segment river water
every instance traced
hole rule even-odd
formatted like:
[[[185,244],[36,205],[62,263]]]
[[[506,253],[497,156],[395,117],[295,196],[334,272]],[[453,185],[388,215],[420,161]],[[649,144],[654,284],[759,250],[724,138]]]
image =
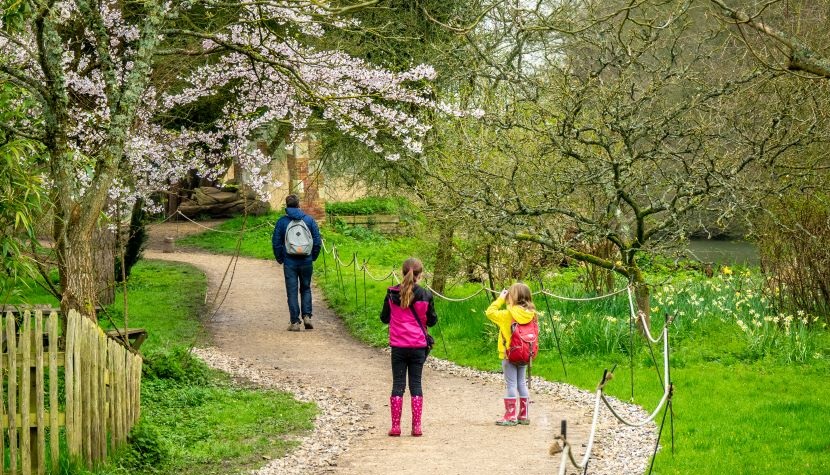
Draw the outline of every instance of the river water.
[[[749,265],[754,266],[759,264],[759,256],[756,244],[744,241],[713,240],[699,239],[689,241],[687,249],[703,262],[712,262],[717,264],[734,265]]]

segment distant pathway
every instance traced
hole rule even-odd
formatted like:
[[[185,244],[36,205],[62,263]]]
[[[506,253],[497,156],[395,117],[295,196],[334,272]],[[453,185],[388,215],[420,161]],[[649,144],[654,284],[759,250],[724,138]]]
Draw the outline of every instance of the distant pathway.
[[[388,352],[363,345],[351,337],[339,318],[328,308],[320,292],[314,291],[314,331],[287,332],[288,321],[281,267],[274,261],[239,258],[230,291],[213,319],[206,322],[214,347],[198,351],[212,365],[262,384],[290,391],[303,400],[312,400],[322,408],[315,432],[302,440],[301,447],[284,459],[272,461],[259,473],[418,474],[476,474],[512,472],[529,475],[557,473],[559,458],[547,454],[562,418],[569,420],[569,438],[581,453],[590,423],[592,395],[563,384],[546,384],[548,394],[533,394],[532,425],[504,428],[492,424],[502,411],[501,397],[503,389],[499,375],[477,372],[434,359],[424,373],[424,437],[409,438],[409,409],[405,403],[402,427],[405,436],[388,438],[389,413],[388,402],[391,380]],[[654,426],[634,431],[619,425],[606,415],[603,419],[590,466],[589,474],[643,473],[653,446]],[[160,242],[158,236],[189,233],[199,228],[165,223],[151,231],[151,248],[144,257],[193,264],[208,275],[210,302],[231,258],[226,256],[192,252],[162,253],[152,249]],[[508,442],[522,448],[508,465],[505,446]],[[642,412],[633,407],[632,417],[641,417]]]

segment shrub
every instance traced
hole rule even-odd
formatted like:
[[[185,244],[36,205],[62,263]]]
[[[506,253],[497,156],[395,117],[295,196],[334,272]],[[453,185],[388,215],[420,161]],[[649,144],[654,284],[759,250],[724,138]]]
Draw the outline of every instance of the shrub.
[[[383,214],[397,214],[402,205],[406,200],[396,198],[380,197],[365,197],[354,201],[327,203],[325,207],[327,214],[334,215],[360,215]]]
[[[202,384],[208,381],[210,369],[200,360],[192,355],[188,349],[184,347],[177,347],[168,352],[148,354],[145,360],[143,375],[150,380],[156,380],[163,379],[183,383]]]
[[[796,313],[800,311],[830,318],[830,236],[830,203],[827,196],[801,194],[796,197],[784,198],[770,206],[771,213],[758,224],[758,242],[762,269],[766,275],[769,294],[780,313]]]
[[[133,427],[128,438],[129,444],[120,459],[120,465],[128,469],[136,470],[143,469],[148,469],[162,465],[170,457],[170,450],[168,446],[157,428],[142,421]]]
[[[357,241],[386,241],[387,239],[380,233],[371,229],[361,226],[350,225],[338,219],[335,222],[334,228],[336,232],[353,239]]]

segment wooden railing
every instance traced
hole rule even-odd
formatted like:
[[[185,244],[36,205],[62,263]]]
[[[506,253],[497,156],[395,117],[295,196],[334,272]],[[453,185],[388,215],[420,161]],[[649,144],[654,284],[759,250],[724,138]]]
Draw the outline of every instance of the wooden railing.
[[[59,337],[58,315],[53,311],[47,318],[39,310],[33,314],[25,311],[21,320],[8,312],[4,323],[0,317],[0,369],[3,384],[0,391],[0,473],[46,473],[47,439],[50,465],[56,474],[62,449],[68,459],[82,461],[90,468],[94,462],[105,461],[108,453],[125,443],[129,432],[139,418],[142,358],[111,339],[91,320],[73,311],[69,311],[65,336]],[[7,451],[9,464],[4,464]]]

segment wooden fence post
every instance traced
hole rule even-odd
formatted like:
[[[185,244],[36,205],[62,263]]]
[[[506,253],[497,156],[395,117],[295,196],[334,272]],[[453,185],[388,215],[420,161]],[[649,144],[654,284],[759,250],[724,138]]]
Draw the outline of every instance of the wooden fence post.
[[[80,328],[82,332],[80,340],[82,344],[82,350],[80,354],[81,367],[82,401],[81,417],[82,423],[82,434],[81,438],[83,446],[83,452],[84,458],[87,468],[91,468],[93,458],[92,447],[93,443],[92,438],[91,423],[92,409],[91,376],[92,370],[90,353],[92,349],[90,344],[89,333],[91,323],[88,318],[82,316],[80,319],[81,323]]]
[[[98,421],[100,434],[99,447],[102,462],[106,462],[107,458],[107,395],[106,376],[107,346],[106,344],[108,339],[103,332],[99,332],[97,341],[99,370],[98,374],[99,384],[99,391],[101,396],[99,400],[99,412],[100,416]]]
[[[52,312],[49,316],[48,324],[49,358],[49,368],[50,380],[49,384],[50,400],[50,457],[52,473],[57,473],[58,469],[60,444],[59,441],[59,430],[58,426],[59,422],[58,385],[58,319],[56,312]]]
[[[74,375],[74,359],[75,337],[72,322],[72,315],[71,312],[66,320],[65,347],[65,362],[64,366],[65,378],[65,432],[70,460],[78,455],[75,447],[76,440],[74,436],[75,419],[74,414],[74,388],[75,384]]]
[[[7,316],[7,321],[6,330],[9,366],[8,375],[8,427],[10,472],[15,473],[17,470],[17,425],[16,421],[17,405],[17,388],[16,333],[15,329],[16,323],[13,316],[10,312]]]
[[[33,456],[34,467],[38,475],[45,474],[45,411],[44,376],[44,367],[43,362],[44,358],[43,337],[43,316],[41,311],[36,311],[35,318],[35,331],[33,336],[35,345],[35,383],[34,388],[35,392],[36,418],[36,427],[33,432],[33,436],[37,444],[37,453],[36,457]]]
[[[5,455],[5,447],[2,422],[4,414],[5,400],[2,389],[2,384],[0,384],[0,443],[0,454],[0,458],[3,462],[0,466],[0,475],[4,475]],[[0,375],[3,375],[3,344],[0,340]],[[2,335],[3,323],[2,313],[0,316],[0,335]],[[7,313],[7,319],[11,316],[10,312]],[[2,382],[1,377],[0,382]]]
[[[32,410],[31,373],[31,345],[32,341],[31,322],[31,316],[28,310],[23,315],[23,328],[20,334],[21,371],[20,394],[19,402],[21,418],[20,436],[21,464],[21,470],[23,475],[30,475],[32,467],[31,433],[30,414]]]

